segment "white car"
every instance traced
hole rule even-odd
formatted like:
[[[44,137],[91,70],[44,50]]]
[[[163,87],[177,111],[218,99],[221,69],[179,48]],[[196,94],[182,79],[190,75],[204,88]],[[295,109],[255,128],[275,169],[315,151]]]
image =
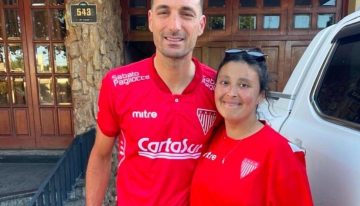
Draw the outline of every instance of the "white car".
[[[312,41],[301,58],[282,93],[271,93],[275,100],[270,105],[270,114],[266,104],[261,105],[260,115],[264,116],[274,128],[290,140],[306,150],[307,170],[315,206],[360,206],[360,200],[360,10],[344,18],[339,22],[319,32]]]

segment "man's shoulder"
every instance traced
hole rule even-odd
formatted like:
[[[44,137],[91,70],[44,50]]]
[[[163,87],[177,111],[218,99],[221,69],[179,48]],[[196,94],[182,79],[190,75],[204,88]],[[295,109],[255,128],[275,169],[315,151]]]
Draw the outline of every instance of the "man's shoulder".
[[[114,68],[109,71],[108,74],[115,75],[120,74],[125,74],[131,72],[141,72],[148,69],[152,62],[152,58],[147,58],[142,60],[130,63],[126,65],[122,65]]]
[[[194,60],[197,61],[199,66],[202,71],[203,75],[208,77],[211,78],[215,78],[217,71],[211,67],[203,63],[196,59]]]
[[[106,82],[113,82],[114,87],[119,86],[128,86],[133,83],[140,82],[151,79],[150,78],[150,69],[149,69],[152,65],[152,58],[148,58],[143,60],[132,63],[131,63],[127,65],[116,67],[107,72],[103,79]]]

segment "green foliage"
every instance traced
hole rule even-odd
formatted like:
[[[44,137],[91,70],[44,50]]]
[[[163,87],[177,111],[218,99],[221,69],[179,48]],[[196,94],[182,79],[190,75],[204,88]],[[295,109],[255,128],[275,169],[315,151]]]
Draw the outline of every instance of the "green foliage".
[[[211,16],[209,20],[210,20],[209,23],[209,29],[212,30],[224,30],[225,28],[225,16]]]
[[[244,30],[252,30],[256,29],[256,17],[252,16],[240,16],[239,19],[239,29]]]

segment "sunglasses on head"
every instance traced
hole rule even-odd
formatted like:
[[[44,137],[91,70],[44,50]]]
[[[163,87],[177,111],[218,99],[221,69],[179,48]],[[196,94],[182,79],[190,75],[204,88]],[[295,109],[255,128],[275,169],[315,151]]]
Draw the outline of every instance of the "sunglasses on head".
[[[228,55],[232,55],[245,53],[250,56],[256,59],[257,60],[261,58],[262,58],[266,59],[264,58],[268,55],[266,55],[260,51],[257,50],[259,49],[251,49],[247,50],[243,49],[229,49],[225,51],[225,55],[227,56]]]

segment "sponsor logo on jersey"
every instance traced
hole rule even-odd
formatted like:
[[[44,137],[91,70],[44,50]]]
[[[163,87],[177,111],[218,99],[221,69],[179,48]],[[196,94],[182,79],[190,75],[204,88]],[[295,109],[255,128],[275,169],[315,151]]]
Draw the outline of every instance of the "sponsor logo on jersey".
[[[247,158],[246,158],[242,161],[241,166],[240,178],[244,178],[245,177],[257,169],[259,164],[258,162],[251,160]]]
[[[211,78],[204,76],[203,75],[202,83],[208,88],[212,91],[214,91],[215,87],[215,80]]]
[[[212,161],[213,161],[217,159],[217,155],[209,151],[209,152],[204,153],[203,156],[203,157]]]
[[[205,136],[213,125],[216,119],[216,112],[212,110],[200,109],[199,107],[197,110],[197,116],[200,123],[202,127],[204,134]]]
[[[181,141],[173,141],[170,137],[163,141],[153,141],[146,137],[142,137],[138,142],[139,151],[139,155],[153,159],[197,159],[201,156],[201,152],[202,144],[189,144],[189,140],[186,138]]]
[[[139,72],[131,72],[131,73],[115,75],[112,76],[112,78],[114,86],[128,85],[132,83],[142,81],[151,79],[149,75],[140,76]]]
[[[132,112],[132,116],[133,118],[146,119],[156,119],[158,115],[157,112],[149,111],[146,110],[142,111],[134,111]]]

